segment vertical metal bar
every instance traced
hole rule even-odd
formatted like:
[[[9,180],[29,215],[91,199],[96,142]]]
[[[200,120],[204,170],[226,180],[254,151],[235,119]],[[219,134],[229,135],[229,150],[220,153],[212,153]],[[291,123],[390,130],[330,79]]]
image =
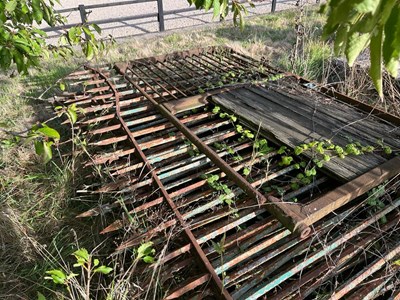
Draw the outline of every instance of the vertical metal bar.
[[[158,11],[158,15],[159,29],[160,32],[165,31],[164,18],[163,1],[164,0],[157,0]]]
[[[81,4],[78,7],[79,10],[82,23],[82,24],[86,24],[87,22],[87,16],[88,16],[87,12],[85,8],[85,5]],[[89,40],[89,37],[87,33],[85,32],[84,34],[87,40]]]
[[[81,20],[83,24],[87,23],[87,13],[85,7],[86,6],[82,4],[78,6],[78,7],[80,14]]]
[[[271,12],[274,13],[276,10],[276,6],[277,0],[272,0],[271,8]]]

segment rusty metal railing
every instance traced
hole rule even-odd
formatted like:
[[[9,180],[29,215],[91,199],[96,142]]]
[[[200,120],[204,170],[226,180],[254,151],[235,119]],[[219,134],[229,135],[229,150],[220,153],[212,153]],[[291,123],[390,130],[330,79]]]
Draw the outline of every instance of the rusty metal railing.
[[[360,256],[364,248],[376,246],[379,240],[391,235],[398,226],[398,187],[395,183],[399,165],[396,158],[378,170],[385,170],[378,179],[373,170],[364,176],[354,180],[362,182],[375,181],[366,189],[359,189],[349,197],[337,198],[340,191],[349,188],[322,173],[300,188],[292,188],[291,181],[296,175],[296,167],[281,165],[276,142],[268,140],[269,149],[260,155],[255,154],[255,139],[243,137],[237,130],[242,121],[221,117],[207,97],[213,94],[250,85],[265,84],[277,72],[267,66],[226,48],[211,48],[172,54],[120,64],[86,69],[69,75],[69,91],[58,101],[64,105],[76,104],[84,112],[76,125],[88,137],[88,150],[91,154],[85,166],[101,168],[103,174],[108,174],[108,179],[100,185],[95,181],[80,191],[91,194],[112,194],[113,201],[101,204],[81,214],[80,217],[115,214],[115,219],[101,233],[108,234],[124,231],[124,238],[116,251],[126,251],[151,240],[157,250],[163,298],[168,299],[211,296],[215,298],[256,299],[264,296],[275,299],[303,298],[315,294],[333,279],[337,280],[337,292],[331,298],[360,293],[377,296],[356,284],[367,281],[368,276],[377,276],[370,284],[378,286],[396,285],[396,270],[382,280],[384,262],[398,257],[399,245],[390,242],[378,252],[370,251]],[[386,196],[378,196],[385,206],[370,213],[365,198],[368,189],[386,181]],[[280,214],[297,222],[304,222],[311,232],[299,236],[291,234],[294,227],[285,228],[278,220]],[[142,266],[138,275],[145,283],[153,269]],[[288,206],[277,213],[271,208],[278,204]],[[210,176],[218,176],[218,186],[210,184]],[[298,211],[299,207],[308,212],[305,219]],[[348,271],[366,268],[362,274]]]

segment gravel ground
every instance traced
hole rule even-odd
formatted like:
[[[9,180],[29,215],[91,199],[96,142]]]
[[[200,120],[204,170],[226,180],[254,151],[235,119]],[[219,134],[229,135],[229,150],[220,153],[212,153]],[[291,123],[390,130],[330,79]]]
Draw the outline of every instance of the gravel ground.
[[[157,13],[157,2],[151,2],[147,3],[141,3],[119,6],[93,9],[89,15],[88,20],[99,24],[103,31],[103,36],[110,34],[115,38],[119,38],[150,33],[158,32],[158,23],[156,17],[127,21],[121,21],[112,23],[102,24],[100,23],[106,19],[121,18],[146,14]],[[207,13],[200,11],[179,12],[178,10],[189,8],[187,0],[163,0],[165,19],[165,30],[171,30],[217,22],[212,19],[212,13]],[[74,8],[80,4],[89,5],[104,3],[121,2],[120,0],[61,0],[61,5],[58,9]],[[265,14],[271,12],[271,0],[264,0],[254,1],[256,8],[249,8],[249,16],[260,14]],[[295,6],[296,0],[278,0],[277,6],[277,10],[287,9]],[[78,11],[64,14],[67,18],[69,24],[80,23],[80,16]],[[56,38],[62,31],[50,31],[48,33],[50,38]]]

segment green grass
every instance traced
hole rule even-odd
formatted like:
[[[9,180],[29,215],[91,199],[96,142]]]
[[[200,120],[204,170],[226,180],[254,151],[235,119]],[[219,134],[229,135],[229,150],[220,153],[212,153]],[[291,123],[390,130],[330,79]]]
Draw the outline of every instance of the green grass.
[[[48,299],[61,299],[47,290],[56,288],[43,279],[45,271],[63,264],[63,259],[70,260],[70,253],[79,246],[85,246],[89,251],[102,242],[102,238],[98,235],[100,218],[78,222],[74,217],[87,206],[74,192],[81,182],[73,160],[61,160],[56,156],[53,162],[43,165],[35,154],[31,143],[6,146],[2,145],[0,159],[0,293],[6,299],[35,299],[38,290],[46,294]],[[275,66],[312,79],[321,79],[324,61],[332,54],[329,45],[321,41],[319,34],[324,19],[313,10],[307,10],[304,22],[308,35],[305,39],[303,50],[292,66],[290,57],[296,38],[294,28],[297,12],[291,11],[249,19],[243,32],[233,27],[231,23],[203,30],[178,32],[161,37],[127,41],[109,49],[107,53],[97,58],[90,63],[94,65],[106,62],[131,60],[136,58],[163,54],[186,49],[216,45],[227,45],[250,56],[257,58],[264,57],[272,61]],[[29,76],[9,78],[3,75],[0,80],[0,114],[1,126],[11,131],[24,131],[37,122],[44,121],[53,115],[45,98],[51,95],[52,87],[60,79],[85,61],[81,58],[75,58],[65,61],[58,59],[43,62],[43,70],[33,70]],[[63,129],[63,141],[69,138],[68,130]],[[36,99],[44,90],[50,90],[42,99]],[[10,137],[0,132],[0,139]],[[54,126],[60,129],[60,124],[53,122]],[[47,249],[48,253],[44,255],[43,249]]]

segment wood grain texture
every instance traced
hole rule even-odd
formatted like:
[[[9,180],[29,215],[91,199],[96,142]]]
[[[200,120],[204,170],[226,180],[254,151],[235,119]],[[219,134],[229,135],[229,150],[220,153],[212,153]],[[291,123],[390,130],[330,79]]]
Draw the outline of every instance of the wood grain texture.
[[[296,94],[274,88],[274,90],[258,87],[244,88],[213,96],[212,101],[233,112],[241,118],[253,124],[255,128],[259,127],[265,132],[273,136],[276,140],[293,148],[300,144],[314,140],[330,139],[335,144],[344,146],[352,141],[358,141],[364,145],[376,145],[377,140],[384,140],[385,144],[395,148],[400,148],[400,129],[375,117],[328,97],[315,96],[316,93],[300,92]],[[385,162],[386,158],[376,153],[369,153],[358,156],[349,156],[344,159],[334,158],[324,164],[324,168],[344,181],[350,180]]]

